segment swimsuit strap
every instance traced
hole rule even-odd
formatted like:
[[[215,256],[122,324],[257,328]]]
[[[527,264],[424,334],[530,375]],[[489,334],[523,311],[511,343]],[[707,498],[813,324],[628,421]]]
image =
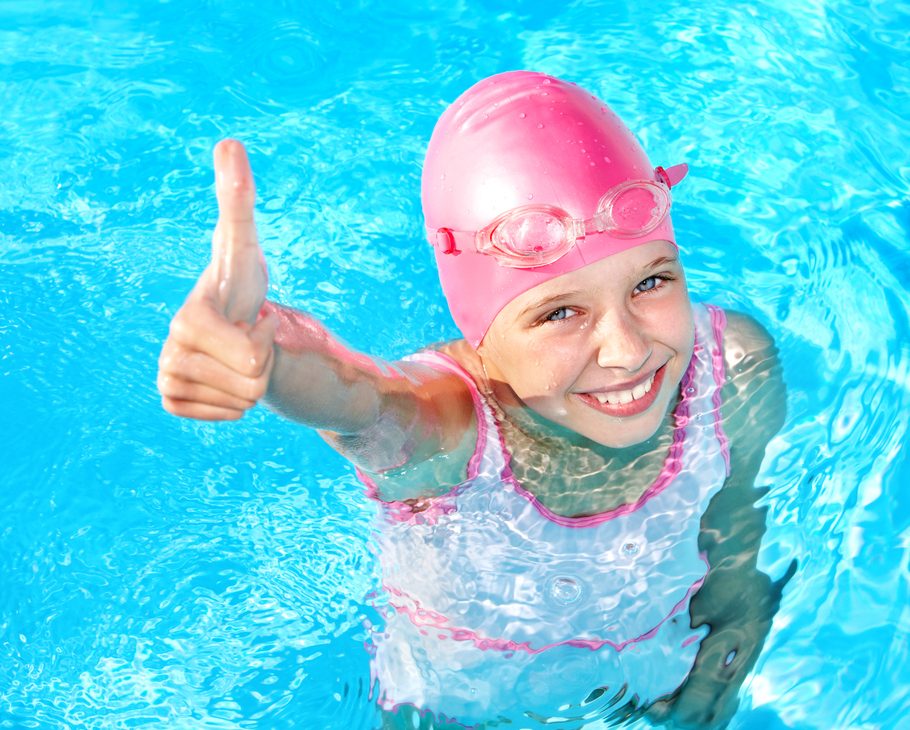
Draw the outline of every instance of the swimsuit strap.
[[[438,371],[447,372],[457,375],[468,386],[473,403],[478,434],[474,451],[468,465],[467,480],[473,480],[482,471],[487,472],[491,463],[502,462],[503,456],[497,423],[491,407],[481,393],[473,377],[451,356],[435,350],[424,350],[404,358],[407,361],[426,365]],[[501,465],[495,472],[499,474],[502,470]]]

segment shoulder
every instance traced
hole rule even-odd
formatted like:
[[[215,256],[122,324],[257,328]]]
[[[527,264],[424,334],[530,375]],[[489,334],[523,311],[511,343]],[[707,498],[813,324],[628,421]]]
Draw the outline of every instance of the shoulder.
[[[411,424],[398,440],[405,444],[404,452],[395,456],[390,467],[388,454],[381,466],[360,462],[359,467],[374,485],[376,496],[385,501],[398,501],[435,496],[448,491],[466,478],[468,464],[475,451],[478,431],[475,403],[477,390],[474,377],[465,365],[470,363],[455,342],[426,349],[395,363],[395,368],[404,376],[400,381],[414,394],[408,407],[411,412],[396,420]],[[380,418],[383,428],[388,429],[390,424]]]
[[[776,356],[776,347],[773,338],[766,328],[750,315],[732,310],[723,310],[726,320],[726,326],[724,330],[723,343],[725,359],[728,370],[733,371],[741,367],[745,360],[756,355],[768,355],[773,352]]]
[[[740,438],[763,450],[765,445],[783,425],[786,409],[786,394],[781,366],[775,341],[766,328],[750,315],[725,309],[726,324],[722,341],[727,376],[724,391],[724,414],[725,429],[733,442]]]
[[[463,339],[447,343],[437,348],[437,351],[447,356],[456,362],[477,388],[483,390],[484,378],[482,361],[475,349]]]

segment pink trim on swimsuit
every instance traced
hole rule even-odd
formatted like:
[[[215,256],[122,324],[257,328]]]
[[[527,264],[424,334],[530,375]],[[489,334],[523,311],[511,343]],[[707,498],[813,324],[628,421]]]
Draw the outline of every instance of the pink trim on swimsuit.
[[[597,651],[607,646],[620,653],[630,646],[653,638],[667,621],[688,607],[692,598],[702,586],[710,568],[706,555],[703,551],[699,555],[705,566],[705,574],[691,585],[683,598],[678,601],[665,617],[649,630],[639,636],[617,642],[607,639],[576,638],[550,643],[534,649],[529,641],[519,643],[508,639],[485,637],[470,629],[451,626],[451,621],[444,615],[434,610],[422,608],[419,602],[401,590],[383,583],[383,588],[388,594],[411,602],[413,606],[393,603],[390,599],[389,604],[395,611],[408,617],[415,627],[426,635],[425,628],[443,632],[436,637],[441,640],[449,638],[454,641],[469,642],[482,651],[521,652],[531,655],[540,654],[559,646],[569,646]],[[699,640],[696,635],[689,641]]]
[[[726,369],[723,349],[724,335],[727,321],[724,309],[711,305],[706,305],[711,317],[713,340],[711,353],[714,379],[717,387],[713,395],[713,403],[715,411],[715,433],[720,444],[725,464],[727,477],[731,472],[729,441],[723,428],[721,411],[722,401],[722,388],[726,381]]]
[[[438,365],[461,378],[468,387],[472,400],[478,432],[475,448],[467,468],[467,475],[468,481],[476,478],[480,470],[480,464],[483,454],[483,447],[486,442],[487,434],[487,424],[484,416],[483,401],[476,383],[467,371],[452,357],[439,351],[430,350],[420,352],[405,359],[409,361],[422,363],[432,367]]]
[[[618,517],[632,513],[643,507],[648,501],[662,492],[679,474],[682,464],[682,455],[686,432],[685,428],[689,418],[689,409],[693,394],[688,392],[695,376],[695,359],[694,355],[680,384],[682,398],[674,413],[676,423],[672,442],[660,474],[655,479],[651,486],[633,503],[624,504],[604,512],[577,517],[560,515],[554,512],[540,502],[538,498],[524,488],[515,477],[510,467],[511,455],[507,449],[500,429],[500,441],[505,467],[502,477],[512,485],[515,491],[533,505],[541,515],[550,521],[565,527],[580,528],[593,527]],[[695,348],[700,346],[696,338]]]
[[[477,477],[487,437],[488,428],[479,391],[475,383],[468,373],[451,357],[441,352],[429,350],[420,352],[406,358],[407,361],[420,363],[445,370],[461,378],[468,387],[472,400],[477,428],[477,438],[474,451],[466,468],[466,480],[445,493],[411,500],[383,500],[379,494],[379,487],[371,476],[359,468],[355,469],[357,476],[364,485],[366,494],[369,498],[381,502],[387,515],[396,521],[409,522],[435,523],[439,516],[449,514],[457,509],[451,502],[464,485]]]

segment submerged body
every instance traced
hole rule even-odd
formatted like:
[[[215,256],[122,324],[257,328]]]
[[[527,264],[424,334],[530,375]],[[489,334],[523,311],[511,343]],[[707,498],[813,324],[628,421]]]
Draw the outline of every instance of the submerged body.
[[[541,716],[582,715],[616,703],[647,705],[678,690],[689,674],[707,627],[691,628],[688,603],[703,583],[709,566],[698,546],[700,519],[710,500],[727,480],[729,455],[719,409],[725,371],[722,359],[723,312],[697,307],[695,351],[682,383],[682,396],[675,409],[672,440],[658,474],[635,502],[584,515],[563,515],[550,509],[516,480],[495,411],[462,368],[438,352],[419,355],[412,360],[464,377],[474,395],[479,437],[467,479],[448,493],[416,504],[383,502],[383,523],[379,535],[389,608],[385,630],[376,637],[375,673],[384,707],[406,704],[432,708],[463,723],[482,721],[491,707],[499,717],[525,718],[528,711]],[[554,674],[571,676],[573,689],[553,680]]]
[[[386,713],[386,727],[483,727],[494,721],[619,719],[646,713],[656,722],[672,717],[676,727],[723,727],[735,710],[737,689],[758,656],[787,577],[776,586],[755,566],[765,515],[753,505],[761,493],[753,487],[766,441],[783,418],[783,390],[773,344],[751,318],[696,304],[693,352],[679,384],[670,385],[672,407],[658,418],[658,428],[640,449],[602,447],[561,428],[542,433],[520,413],[515,420],[492,393],[497,389],[463,342],[407,360],[466,383],[473,400],[476,428],[466,479],[428,495],[383,501],[379,534],[386,601],[385,624],[375,638],[374,693]],[[401,471],[405,484],[446,484],[448,458]],[[452,452],[461,464],[466,454],[463,442]],[[375,480],[366,478],[372,494],[379,494]],[[382,474],[381,481],[394,480],[395,471]]]

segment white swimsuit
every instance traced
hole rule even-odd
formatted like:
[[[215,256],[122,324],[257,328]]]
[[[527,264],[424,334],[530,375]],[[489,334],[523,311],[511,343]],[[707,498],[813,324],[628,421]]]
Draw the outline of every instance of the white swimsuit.
[[[383,503],[379,539],[387,602],[385,627],[374,635],[374,690],[383,708],[410,704],[467,725],[497,718],[581,717],[612,701],[644,705],[674,692],[687,677],[708,627],[691,628],[688,613],[690,599],[703,582],[709,566],[698,547],[700,518],[729,473],[729,452],[720,419],[721,388],[725,380],[722,340],[725,319],[722,309],[694,306],[696,340],[693,357],[682,382],[673,441],[660,475],[638,501],[597,515],[574,518],[553,514],[515,481],[497,422],[469,375],[449,357],[436,352],[420,352],[411,359],[462,376],[471,388],[478,422],[478,446],[469,466],[469,478],[446,495],[422,501],[419,507],[403,503]]]

